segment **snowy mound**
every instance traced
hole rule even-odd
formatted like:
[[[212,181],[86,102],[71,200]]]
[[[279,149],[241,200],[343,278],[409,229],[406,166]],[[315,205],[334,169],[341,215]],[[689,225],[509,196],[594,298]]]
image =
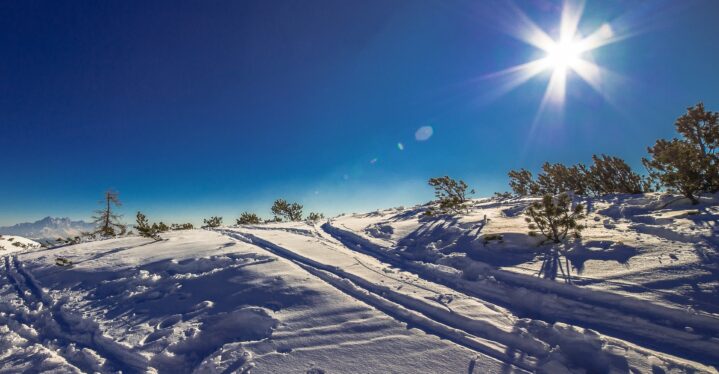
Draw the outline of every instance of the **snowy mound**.
[[[570,373],[680,372],[715,373],[719,360],[719,290],[716,267],[718,207],[716,197],[705,197],[700,206],[688,206],[667,196],[655,194],[643,196],[614,196],[584,202],[590,207],[583,239],[568,244],[573,284],[536,277],[541,249],[538,238],[528,236],[522,213],[529,200],[474,200],[469,214],[455,217],[426,217],[423,206],[344,216],[316,224],[296,222],[178,231],[162,234],[162,240],[134,237],[98,241],[50,249],[33,249],[0,255],[0,371],[214,373],[498,373],[515,372]]]
[[[0,255],[5,255],[10,253],[15,252],[32,249],[40,247],[40,244],[34,241],[20,236],[8,235],[0,235]]]

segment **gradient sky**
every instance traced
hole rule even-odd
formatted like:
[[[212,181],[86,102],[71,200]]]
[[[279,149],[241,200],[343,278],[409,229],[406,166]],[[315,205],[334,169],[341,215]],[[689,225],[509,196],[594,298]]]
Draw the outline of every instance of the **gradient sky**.
[[[0,183],[0,225],[36,220],[48,215],[88,218],[105,188],[117,189],[125,203],[122,212],[129,223],[139,208],[153,220],[200,222],[201,216],[224,215],[227,223],[246,209],[268,217],[271,201],[279,196],[304,203],[306,209],[333,214],[423,202],[433,198],[426,179],[446,174],[467,180],[481,196],[507,190],[506,172],[514,167],[535,169],[545,162],[588,162],[593,152],[621,156],[637,168],[645,151],[657,138],[673,136],[673,121],[689,106],[703,100],[709,110],[719,111],[718,1],[588,1],[578,29],[585,35],[606,22],[624,39],[591,52],[595,62],[615,73],[601,95],[574,74],[568,77],[566,101],[560,111],[536,117],[550,71],[500,96],[501,83],[490,74],[535,58],[539,51],[510,35],[518,26],[506,2],[387,0],[375,1],[19,1],[0,1],[0,147],[3,179]],[[515,6],[549,34],[556,36],[562,5],[558,0],[517,1]],[[415,140],[416,129],[431,125],[434,134],[424,142]]]

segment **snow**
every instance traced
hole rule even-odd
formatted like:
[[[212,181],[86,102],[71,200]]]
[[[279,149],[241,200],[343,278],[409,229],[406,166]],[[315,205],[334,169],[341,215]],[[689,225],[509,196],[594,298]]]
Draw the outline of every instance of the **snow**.
[[[41,247],[40,243],[34,241],[20,236],[10,235],[0,235],[0,256],[16,252]]]
[[[54,248],[18,248],[0,252],[0,372],[42,371],[75,372],[286,373],[480,373],[513,372],[566,373],[580,372],[653,373],[687,372],[716,373],[719,362],[719,289],[716,263],[719,196],[703,196],[700,206],[691,206],[671,195],[652,194],[632,196],[620,195],[583,201],[589,208],[583,240],[565,244],[574,283],[568,284],[536,277],[541,261],[539,239],[528,235],[522,212],[530,200],[473,199],[470,214],[454,217],[425,217],[426,205],[342,216],[315,224],[300,222],[227,227],[164,233],[161,240],[127,237]],[[54,264],[59,257],[72,261],[68,268]]]

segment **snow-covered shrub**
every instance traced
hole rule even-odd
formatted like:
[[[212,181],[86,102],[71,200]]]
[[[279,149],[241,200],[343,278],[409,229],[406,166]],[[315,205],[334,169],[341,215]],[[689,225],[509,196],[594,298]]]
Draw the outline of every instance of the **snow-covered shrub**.
[[[214,216],[207,219],[203,219],[204,224],[203,228],[213,228],[221,226],[222,222],[222,217]]]
[[[439,204],[437,212],[443,214],[458,214],[466,211],[467,193],[473,194],[475,190],[467,191],[468,186],[463,180],[455,180],[447,176],[428,179],[428,184],[435,189],[435,196]],[[435,213],[431,208],[426,214],[431,215]]]
[[[555,243],[559,243],[565,240],[567,236],[571,234],[575,237],[580,237],[580,232],[584,227],[576,221],[585,218],[584,207],[582,204],[577,204],[572,208],[572,201],[568,194],[564,193],[555,197],[548,194],[544,195],[541,201],[533,202],[527,209],[525,213],[528,217],[525,218],[529,225],[530,235],[536,235],[540,233]]]
[[[271,210],[274,216],[276,221],[286,220],[291,221],[302,221],[302,212],[303,206],[297,203],[289,203],[283,199],[278,199],[272,204]]]
[[[262,222],[260,218],[257,214],[249,212],[243,212],[238,219],[236,219],[237,224],[240,225],[255,224],[259,224]]]
[[[694,106],[687,109],[687,113],[678,118],[675,124],[676,130],[683,138],[670,140],[662,139],[657,140],[654,146],[647,148],[651,158],[644,158],[642,161],[652,177],[672,191],[679,192],[689,199],[694,204],[699,203],[695,195],[699,192],[719,192],[719,128],[719,113],[705,110],[702,102]]]

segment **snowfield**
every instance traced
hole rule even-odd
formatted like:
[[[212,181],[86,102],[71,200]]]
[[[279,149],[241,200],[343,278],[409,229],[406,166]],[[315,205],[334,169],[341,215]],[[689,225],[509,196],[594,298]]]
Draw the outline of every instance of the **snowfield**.
[[[516,372],[563,373],[716,373],[719,362],[719,225],[719,196],[705,196],[697,207],[668,195],[610,196],[586,201],[589,211],[582,240],[565,244],[572,267],[572,284],[535,277],[541,263],[539,239],[528,235],[522,212],[530,200],[473,199],[470,214],[458,217],[425,217],[425,205],[341,216],[315,224],[294,222],[163,233],[161,242],[135,236],[54,248],[18,248],[0,252],[0,372],[247,373],[499,373]],[[58,256],[72,261],[71,267],[56,266]]]

